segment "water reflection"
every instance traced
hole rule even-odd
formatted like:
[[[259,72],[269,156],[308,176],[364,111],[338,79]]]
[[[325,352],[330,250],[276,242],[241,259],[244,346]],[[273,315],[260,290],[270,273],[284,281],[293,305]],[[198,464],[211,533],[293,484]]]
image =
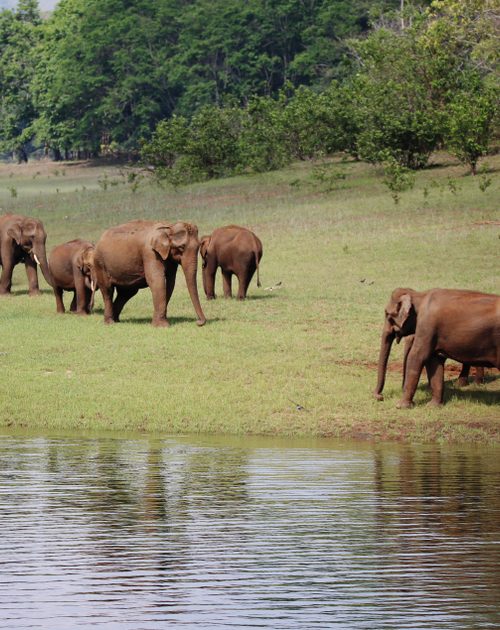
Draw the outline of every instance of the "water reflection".
[[[4,433],[0,438],[0,628],[70,628],[95,625],[105,628],[158,629],[167,626],[298,628],[500,628],[500,462],[498,450],[321,443],[310,445],[257,441],[124,438],[42,437]]]

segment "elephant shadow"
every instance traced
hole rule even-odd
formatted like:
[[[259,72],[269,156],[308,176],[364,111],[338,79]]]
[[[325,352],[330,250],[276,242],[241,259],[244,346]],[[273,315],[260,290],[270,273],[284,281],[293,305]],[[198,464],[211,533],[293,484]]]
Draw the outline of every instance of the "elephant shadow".
[[[23,289],[12,289],[11,291],[11,295],[27,295],[27,289],[25,288]],[[54,290],[50,289],[41,288],[39,290],[42,295],[52,295],[53,297],[53,291]]]
[[[489,406],[496,406],[500,404],[500,392],[496,391],[485,391],[481,385],[475,385],[471,383],[465,388],[460,388],[456,387],[456,379],[445,380],[444,395],[444,403],[455,400],[465,402],[478,403]],[[496,381],[500,376],[495,374],[489,374],[485,376],[485,383],[491,383]],[[423,391],[428,393],[430,390],[428,383],[421,383],[418,388],[419,391]],[[426,400],[424,401],[415,401],[415,406],[424,406],[430,401]]]
[[[277,293],[269,292],[265,292],[267,293],[255,294],[247,294],[245,301],[264,300],[269,299],[273,299],[278,297]]]
[[[145,324],[151,325],[151,317],[127,317],[125,318],[120,318],[120,324],[144,325]],[[169,314],[168,319],[171,326],[174,326],[178,324],[188,323],[190,324],[194,321],[194,317],[187,317],[183,316],[171,317]],[[225,321],[225,318],[220,318],[216,317],[210,319],[206,321],[205,326],[207,326],[213,323],[221,321]],[[100,312],[103,312],[102,308]]]

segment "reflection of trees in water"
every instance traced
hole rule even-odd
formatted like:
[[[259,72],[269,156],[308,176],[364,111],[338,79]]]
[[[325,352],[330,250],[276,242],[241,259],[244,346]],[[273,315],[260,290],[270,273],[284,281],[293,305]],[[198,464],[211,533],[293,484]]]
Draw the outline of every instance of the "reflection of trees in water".
[[[184,447],[146,440],[46,440],[20,442],[17,449],[9,450],[0,446],[0,472],[4,480],[11,471],[16,485],[16,491],[8,501],[13,512],[22,511],[29,528],[36,521],[50,524],[51,531],[61,542],[65,540],[68,553],[74,562],[95,572],[111,575],[128,575],[124,590],[158,590],[172,600],[185,596],[176,586],[179,577],[195,561],[193,547],[198,532],[206,526],[223,534],[229,519],[236,515],[246,500],[246,452],[238,449]],[[69,562],[67,558],[58,559],[55,547],[51,561],[57,564]]]
[[[500,466],[491,451],[446,449],[436,445],[427,447],[402,446],[396,454],[394,450],[374,449],[374,484],[377,500],[376,525],[379,538],[388,550],[387,563],[398,562],[407,572],[403,587],[409,588],[412,582],[419,584],[435,579],[436,588],[453,590],[459,600],[471,602],[495,608],[500,587],[500,551],[498,547],[498,537],[500,521]]]

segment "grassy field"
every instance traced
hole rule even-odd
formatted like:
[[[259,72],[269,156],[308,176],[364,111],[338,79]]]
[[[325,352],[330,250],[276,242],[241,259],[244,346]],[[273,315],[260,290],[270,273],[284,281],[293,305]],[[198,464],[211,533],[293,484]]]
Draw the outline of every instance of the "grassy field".
[[[468,288],[498,293],[500,260],[499,157],[489,158],[490,172],[482,178],[465,175],[465,169],[444,156],[436,156],[434,167],[417,174],[415,187],[395,205],[376,168],[360,163],[338,163],[333,167],[346,178],[319,180],[310,164],[299,164],[279,172],[192,185],[177,190],[163,189],[143,181],[135,191],[120,168],[104,164],[38,163],[0,166],[0,209],[42,218],[48,234],[47,248],[77,237],[97,240],[104,228],[136,218],[195,221],[201,235],[229,222],[249,226],[264,243],[260,290],[253,279],[247,301],[202,299],[208,325],[198,328],[181,272],[169,309],[170,329],[151,327],[152,302],[149,290],[143,290],[125,306],[120,325],[104,326],[100,294],[93,316],[56,315],[54,295],[41,276],[42,297],[28,298],[24,266],[16,266],[12,296],[0,300],[0,425],[33,427],[250,434],[333,436],[422,441],[500,441],[500,376],[490,369],[486,385],[455,388],[456,372],[447,370],[446,405],[438,410],[427,407],[430,394],[421,383],[411,412],[395,409],[400,395],[402,346],[394,346],[383,403],[372,399],[384,306],[393,287],[408,286],[421,290],[436,287]],[[483,193],[478,184],[487,179],[492,181]],[[266,290],[281,281],[279,289]]]

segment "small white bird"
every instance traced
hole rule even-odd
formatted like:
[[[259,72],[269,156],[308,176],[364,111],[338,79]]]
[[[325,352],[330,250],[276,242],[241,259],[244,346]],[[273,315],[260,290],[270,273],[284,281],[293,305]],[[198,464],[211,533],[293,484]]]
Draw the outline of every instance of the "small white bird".
[[[275,284],[269,287],[267,287],[263,290],[270,291],[276,290],[282,287],[282,282],[280,281]]]

